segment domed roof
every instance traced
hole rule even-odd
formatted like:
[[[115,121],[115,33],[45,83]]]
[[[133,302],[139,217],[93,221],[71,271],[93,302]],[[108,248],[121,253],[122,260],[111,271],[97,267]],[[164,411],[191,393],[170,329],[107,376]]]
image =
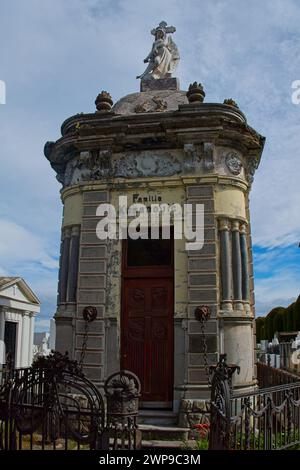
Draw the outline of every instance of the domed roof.
[[[152,90],[134,93],[127,95],[116,102],[112,109],[116,114],[127,115],[142,113],[160,112],[177,110],[179,105],[185,104],[189,103],[185,91],[171,89],[167,90]]]

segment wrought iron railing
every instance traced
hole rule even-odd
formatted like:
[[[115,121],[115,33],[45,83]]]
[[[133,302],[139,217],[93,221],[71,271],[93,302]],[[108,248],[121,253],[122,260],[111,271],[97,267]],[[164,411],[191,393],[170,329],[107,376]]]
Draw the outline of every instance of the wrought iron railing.
[[[299,382],[300,380],[300,375],[298,375],[289,371],[282,369],[275,368],[263,363],[259,362],[257,364],[257,376],[258,384],[260,388],[264,388],[271,387],[284,384]]]
[[[230,376],[229,369],[226,363],[226,356],[221,356],[221,360],[215,370],[212,382],[210,449],[259,450],[270,450],[290,448],[294,446],[300,445],[300,381],[261,389],[257,389],[247,393],[234,394],[230,386]],[[267,373],[266,368],[263,373]]]
[[[140,436],[136,421],[138,410],[138,402],[140,391],[140,386],[137,376],[127,371],[120,371],[117,375],[119,381],[112,382],[110,378],[104,385],[108,395],[109,386],[113,388],[113,394],[109,397],[107,409],[104,400],[96,386],[85,377],[77,363],[58,353],[54,353],[49,357],[38,360],[31,368],[23,369],[4,369],[0,375],[0,449],[11,450],[50,450],[62,449],[66,450],[81,449],[137,449],[140,444]],[[122,414],[118,416],[112,405],[116,407],[122,402]]]

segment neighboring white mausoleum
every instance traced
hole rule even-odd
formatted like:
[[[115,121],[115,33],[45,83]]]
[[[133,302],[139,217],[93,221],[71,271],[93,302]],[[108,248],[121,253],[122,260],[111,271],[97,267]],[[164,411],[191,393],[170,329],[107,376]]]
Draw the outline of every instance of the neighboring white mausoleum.
[[[35,332],[34,335],[33,356],[34,360],[41,356],[47,356],[50,354],[51,350],[49,346],[50,340],[50,333],[48,332]]]
[[[35,315],[40,312],[40,301],[23,279],[19,277],[0,277],[0,366],[6,362],[7,353],[11,356],[14,367],[27,367],[31,365],[33,356],[33,344]]]

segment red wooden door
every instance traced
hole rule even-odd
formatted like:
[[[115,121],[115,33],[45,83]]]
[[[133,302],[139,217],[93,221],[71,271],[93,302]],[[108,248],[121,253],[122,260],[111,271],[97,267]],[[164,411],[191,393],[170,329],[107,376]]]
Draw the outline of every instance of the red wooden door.
[[[139,279],[123,279],[122,335],[122,367],[135,373],[140,378],[142,386],[142,396],[141,400],[144,405],[170,406],[172,401],[173,376],[173,278],[143,278]]]

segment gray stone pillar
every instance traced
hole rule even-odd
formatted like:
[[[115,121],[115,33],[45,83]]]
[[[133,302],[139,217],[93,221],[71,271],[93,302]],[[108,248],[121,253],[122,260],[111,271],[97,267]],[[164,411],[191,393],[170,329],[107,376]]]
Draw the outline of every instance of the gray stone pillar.
[[[5,309],[0,307],[0,366],[4,364],[5,362],[4,340],[5,324]]]
[[[58,306],[61,302],[61,269],[62,265],[63,247],[64,243],[63,236],[63,232],[62,230],[61,239],[60,248],[59,265],[58,280],[57,299],[57,304]]]
[[[34,334],[34,328],[35,318],[34,313],[31,312],[29,318],[29,336],[28,355],[28,365],[31,366],[33,357],[33,352]]]
[[[220,237],[220,244],[221,266],[221,271],[222,293],[222,309],[227,310],[232,310],[232,273],[231,264],[230,245],[229,228],[229,224],[228,219],[221,219],[219,223]]]
[[[68,285],[67,290],[67,302],[75,303],[76,301],[77,280],[78,276],[79,251],[79,246],[80,242],[79,238],[80,234],[80,226],[74,226],[71,230],[71,236],[69,256],[68,278],[67,285]]]
[[[67,293],[68,271],[69,263],[70,241],[71,230],[67,228],[67,229],[64,230],[63,238],[62,257],[61,261],[60,278],[60,294],[59,292],[60,303],[66,303]]]
[[[246,225],[241,223],[240,240],[241,255],[242,273],[242,297],[244,301],[249,301],[250,297],[249,280],[249,266],[248,251],[246,233]]]
[[[30,333],[29,328],[29,312],[25,312],[23,313],[22,314],[22,321],[20,321],[18,327],[21,328],[22,333],[21,336],[21,341],[20,348],[21,346],[20,365],[22,367],[28,367],[28,358],[29,336]]]
[[[232,257],[233,279],[233,290],[235,306],[238,310],[243,308],[241,303],[242,297],[242,268],[241,257],[240,238],[239,225],[239,221],[232,221]]]

